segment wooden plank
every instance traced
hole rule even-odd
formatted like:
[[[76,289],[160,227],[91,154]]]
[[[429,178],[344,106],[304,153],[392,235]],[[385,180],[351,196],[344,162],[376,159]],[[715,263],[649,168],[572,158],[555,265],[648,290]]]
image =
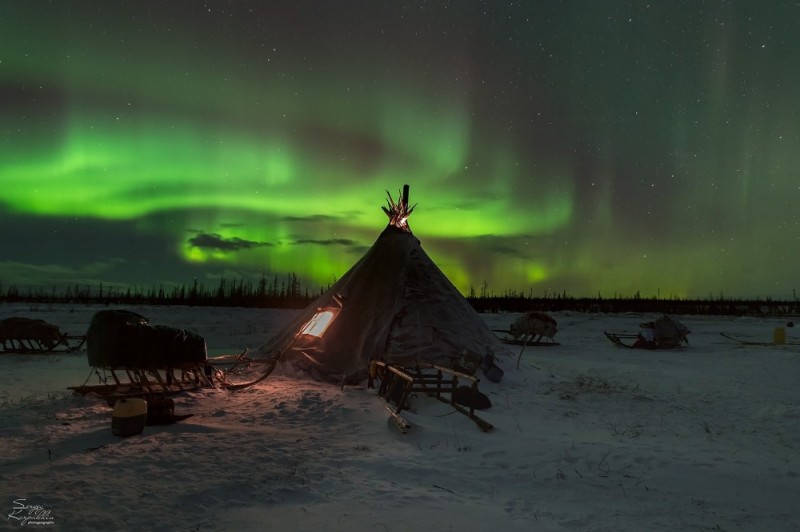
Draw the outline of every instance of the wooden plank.
[[[396,412],[387,404],[386,407],[389,413],[395,427],[403,433],[407,433],[408,429],[412,426],[405,419]]]

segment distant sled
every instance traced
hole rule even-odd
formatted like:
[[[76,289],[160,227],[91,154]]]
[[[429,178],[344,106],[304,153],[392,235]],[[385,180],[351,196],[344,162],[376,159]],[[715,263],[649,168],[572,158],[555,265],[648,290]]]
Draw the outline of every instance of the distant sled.
[[[604,331],[605,336],[613,343],[619,347],[634,349],[648,349],[652,350],[661,349],[671,349],[682,348],[685,346],[671,345],[660,345],[655,343],[647,345],[636,345],[636,341],[641,337],[637,334],[617,333],[612,333]]]
[[[649,349],[647,350],[683,348],[688,342],[687,335],[691,332],[688,328],[677,320],[666,315],[662,315],[656,320],[639,324],[640,332],[636,334],[603,332],[612,343],[620,347],[635,349]]]
[[[20,317],[10,317],[0,321],[0,353],[17,354],[47,354],[74,353],[81,348],[85,340],[84,336],[67,335],[61,332],[58,326],[39,319],[35,319]]]
[[[522,346],[543,346],[558,345],[553,339],[558,331],[556,320],[544,312],[538,311],[527,311],[511,323],[508,330],[495,330],[495,332],[501,332],[505,335],[502,339],[503,343]]]
[[[504,343],[521,346],[517,360],[516,367],[519,368],[522,355],[526,346],[548,346],[559,345],[552,339],[558,333],[557,321],[546,313],[538,311],[528,311],[520,316],[511,323],[508,330],[495,330],[495,332],[503,332],[506,336],[500,340]]]
[[[551,339],[543,340],[537,340],[522,338],[514,338],[511,334],[510,330],[493,329],[493,332],[503,333],[505,335],[500,339],[505,344],[521,346],[556,346],[561,344]]]

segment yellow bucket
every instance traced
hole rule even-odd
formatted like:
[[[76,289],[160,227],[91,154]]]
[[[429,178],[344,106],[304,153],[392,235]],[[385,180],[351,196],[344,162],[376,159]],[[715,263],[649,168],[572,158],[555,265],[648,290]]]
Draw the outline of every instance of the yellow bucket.
[[[124,437],[136,435],[142,433],[146,423],[147,415],[147,403],[144,399],[136,398],[123,399],[117,401],[114,407],[112,419],[112,431],[114,435]]]
[[[775,327],[773,334],[773,343],[776,345],[782,345],[786,344],[786,335],[785,328],[781,327]]]

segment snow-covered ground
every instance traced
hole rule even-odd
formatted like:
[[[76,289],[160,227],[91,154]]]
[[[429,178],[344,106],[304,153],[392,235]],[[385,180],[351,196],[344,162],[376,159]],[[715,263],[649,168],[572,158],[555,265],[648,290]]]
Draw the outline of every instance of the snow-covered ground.
[[[491,530],[596,531],[783,531],[800,530],[800,398],[800,328],[786,328],[790,346],[739,346],[719,336],[722,331],[769,342],[775,329],[796,318],[677,317],[692,330],[688,349],[645,352],[614,347],[602,331],[631,332],[654,315],[557,313],[559,346],[525,348],[520,369],[515,367],[518,350],[499,362],[506,374],[499,384],[482,379],[480,387],[494,405],[479,414],[496,428],[485,434],[472,421],[441,402],[419,395],[405,416],[413,427],[404,435],[395,429],[376,390],[291,379],[277,374],[254,387],[237,392],[206,390],[176,396],[176,413],[194,415],[174,425],[146,427],[141,435],[121,439],[111,433],[112,410],[101,399],[72,395],[66,387],[83,384],[90,375],[85,353],[53,355],[0,355],[0,512],[5,529],[20,528],[29,512],[49,519],[53,530],[209,530],[486,531]],[[211,356],[258,347],[294,315],[294,311],[267,309],[164,307],[125,307],[149,317],[151,323],[191,329],[205,337]],[[19,316],[45,319],[71,334],[84,334],[98,306],[0,304],[0,318]],[[483,315],[491,328],[506,329],[516,314]]]

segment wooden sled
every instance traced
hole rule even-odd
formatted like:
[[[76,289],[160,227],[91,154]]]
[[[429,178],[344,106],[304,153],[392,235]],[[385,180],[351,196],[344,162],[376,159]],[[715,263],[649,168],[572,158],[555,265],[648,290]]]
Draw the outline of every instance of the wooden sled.
[[[204,362],[183,364],[173,367],[155,368],[107,367],[93,367],[86,382],[95,374],[100,383],[91,385],[85,383],[81,386],[67,387],[79,395],[97,394],[111,403],[121,398],[174,395],[185,391],[203,388],[219,388],[234,391],[246,388],[264,380],[272,373],[277,364],[277,359],[253,359],[247,357],[247,348],[239,355],[225,355],[209,359]]]
[[[504,335],[501,339],[502,342],[506,344],[521,346],[525,347],[530,346],[543,347],[560,345],[559,343],[551,339],[542,339],[541,335],[534,340],[531,336],[527,335],[518,338],[514,338],[511,334],[510,330],[493,329],[494,332],[504,333]]]
[[[390,364],[383,361],[373,361],[370,368],[371,382],[373,378],[380,378],[381,383],[377,393],[384,399],[394,425],[403,433],[407,432],[412,425],[400,415],[403,410],[408,408],[410,396],[414,392],[421,392],[452,406],[455,410],[467,416],[485,432],[493,431],[493,426],[476,415],[474,406],[466,407],[455,402],[454,393],[459,387],[459,382],[467,382],[474,394],[478,394],[478,379],[474,377],[449,368],[433,365],[421,367],[417,366],[411,368]]]
[[[0,353],[5,354],[40,355],[63,354],[68,354],[75,353],[81,350],[87,337],[80,335],[64,335],[60,344],[50,347],[38,342],[34,339],[26,339],[22,340],[16,345],[10,345],[0,344]]]
[[[535,340],[533,334],[525,334],[518,338],[514,338],[510,330],[493,329],[494,332],[500,332],[505,334],[501,339],[502,343],[519,346],[521,347],[517,360],[516,367],[519,370],[522,355],[526,347],[542,347],[554,346],[561,345],[550,338],[546,340],[542,340],[543,336],[539,335]]]
[[[61,332],[58,326],[40,319],[13,316],[0,320],[0,352],[4,353],[27,354],[44,354],[67,353],[77,351],[84,344],[85,336],[71,336]]]
[[[619,347],[633,349],[653,350],[674,349],[681,349],[685,347],[681,345],[663,345],[655,343],[645,346],[638,346],[634,345],[639,336],[638,334],[612,333],[604,331],[605,336],[613,343]]]
[[[173,368],[92,367],[89,375],[83,385],[67,388],[80,395],[95,394],[101,396],[111,404],[121,398],[174,395],[187,390],[191,390],[203,387],[213,387],[212,381],[205,364],[197,363],[195,364],[186,364]],[[97,375],[99,384],[87,384],[93,375]]]

